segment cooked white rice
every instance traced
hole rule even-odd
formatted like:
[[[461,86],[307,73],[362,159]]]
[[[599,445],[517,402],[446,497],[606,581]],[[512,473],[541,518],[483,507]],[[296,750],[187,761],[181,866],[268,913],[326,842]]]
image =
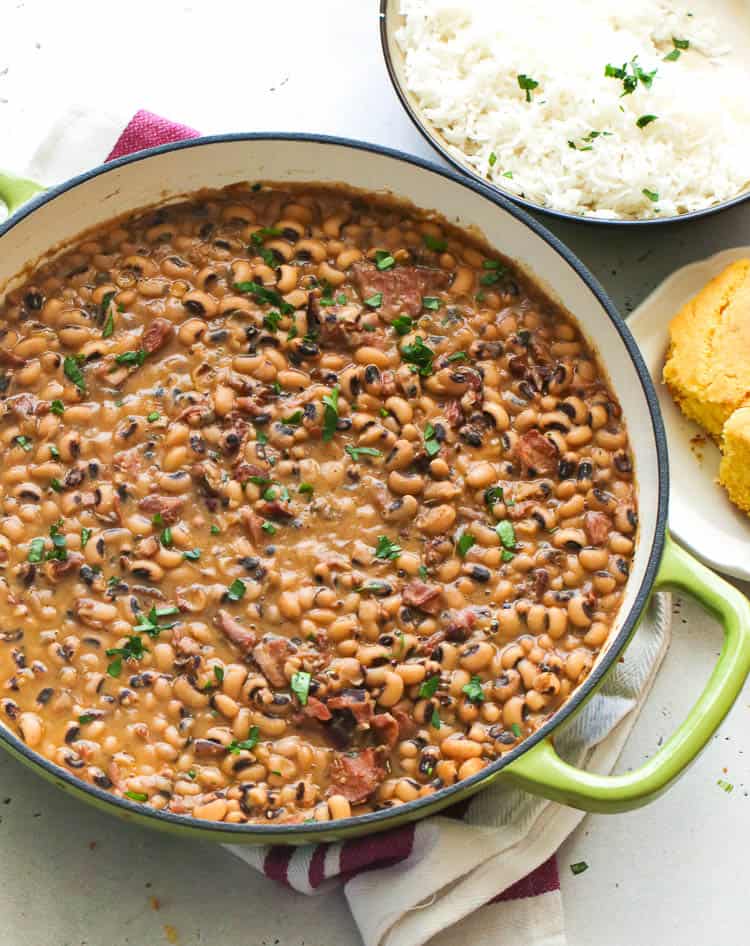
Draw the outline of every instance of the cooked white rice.
[[[696,4],[667,3],[660,0],[519,0],[401,0],[400,11],[406,18],[396,37],[405,55],[406,83],[425,117],[438,129],[453,154],[496,184],[537,203],[569,213],[609,218],[642,218],[683,214],[730,198],[747,188],[750,177],[750,97],[747,71],[730,50],[725,25],[712,16],[694,12]],[[605,76],[605,66],[633,63],[647,73],[657,70],[650,86],[640,80],[632,94],[623,95],[623,80]],[[528,76],[539,84],[528,95],[519,85],[518,75]],[[644,116],[658,116],[640,128],[636,122]]]

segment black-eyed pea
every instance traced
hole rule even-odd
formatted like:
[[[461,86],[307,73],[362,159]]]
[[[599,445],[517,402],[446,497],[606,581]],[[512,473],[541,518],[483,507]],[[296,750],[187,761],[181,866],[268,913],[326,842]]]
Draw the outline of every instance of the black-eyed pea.
[[[200,708],[208,706],[210,698],[208,694],[200,692],[191,685],[185,676],[180,675],[174,681],[172,689],[174,696],[186,706],[193,708]]]
[[[204,820],[220,821],[224,819],[228,809],[228,803],[225,799],[219,798],[195,806],[192,810],[192,816]]]
[[[464,669],[457,669],[452,672],[449,687],[449,692],[451,696],[458,698],[463,696],[463,688],[470,683],[471,678],[471,674]]]
[[[593,658],[590,651],[579,648],[569,654],[565,659],[564,670],[566,676],[574,685],[580,683],[588,673],[593,663]]]
[[[548,608],[548,621],[547,632],[553,640],[558,640],[566,633],[568,625],[568,615],[565,609],[554,607]]]
[[[455,761],[461,763],[467,760],[481,756],[482,749],[481,745],[467,738],[461,734],[456,734],[448,737],[441,742],[441,752],[444,757]]]
[[[351,806],[347,798],[340,794],[334,794],[329,797],[327,803],[329,813],[331,818],[335,820],[337,819],[346,818],[351,816]]]
[[[424,488],[424,479],[420,474],[404,473],[397,470],[392,470],[388,477],[388,486],[391,491],[400,496],[407,495],[417,495],[421,494]]]
[[[421,785],[412,779],[400,778],[396,785],[394,794],[401,802],[409,802],[414,800],[420,796]]]
[[[253,715],[248,707],[242,706],[232,721],[232,731],[235,738],[239,740],[247,739],[247,735],[253,722]]]
[[[416,516],[420,505],[414,496],[408,494],[397,498],[387,504],[382,513],[383,519],[388,522],[403,522],[413,520]]]
[[[468,759],[461,764],[458,771],[458,778],[461,780],[468,778],[474,775],[485,767],[487,763],[485,760],[477,757]]]
[[[278,739],[286,733],[287,729],[287,724],[286,720],[280,717],[273,717],[258,713],[253,714],[253,721],[263,736],[272,739]]]
[[[588,571],[598,571],[607,568],[609,557],[606,549],[594,548],[583,548],[578,556],[581,565]]]
[[[584,643],[588,646],[594,648],[600,648],[606,641],[609,635],[610,629],[606,623],[598,621],[594,621],[591,625],[583,639]]]
[[[567,608],[568,616],[571,623],[578,628],[588,628],[592,623],[591,608],[584,596],[580,595],[576,595],[569,600]]]
[[[402,663],[395,666],[395,671],[401,678],[405,686],[412,686],[421,682],[425,679],[426,672],[424,664],[418,663]]]
[[[524,686],[527,690],[531,688],[538,673],[538,669],[536,665],[527,658],[525,657],[517,662],[516,668],[521,676]]]
[[[498,632],[501,637],[514,638],[521,632],[521,620],[517,609],[513,603],[508,606],[505,602],[502,607],[497,611],[496,616],[498,624]]]
[[[446,534],[448,530],[452,527],[456,519],[456,511],[454,507],[446,504],[443,504],[426,510],[417,518],[417,527],[422,531],[428,534],[433,535]]]
[[[493,645],[486,641],[468,642],[463,646],[460,653],[460,666],[471,674],[477,673],[486,668],[490,663],[495,652]]]
[[[399,673],[388,670],[384,672],[384,681],[382,690],[378,698],[378,703],[385,707],[392,707],[402,698],[404,690],[404,680]]]
[[[32,748],[38,746],[42,740],[43,732],[43,725],[41,719],[37,714],[30,712],[23,712],[18,718],[18,725],[23,739],[26,744]]]
[[[486,461],[471,464],[465,480],[471,488],[478,489],[484,489],[497,481],[498,473],[495,465]]]
[[[534,690],[541,694],[553,697],[557,696],[560,690],[560,680],[556,673],[549,671],[544,671],[536,675],[531,683]]]
[[[515,724],[520,726],[523,721],[524,712],[526,705],[525,696],[517,695],[513,695],[503,704],[503,724],[506,728],[510,728]]]
[[[451,785],[455,783],[458,777],[458,768],[456,762],[451,759],[440,759],[435,766],[435,776],[441,780],[444,785]]]

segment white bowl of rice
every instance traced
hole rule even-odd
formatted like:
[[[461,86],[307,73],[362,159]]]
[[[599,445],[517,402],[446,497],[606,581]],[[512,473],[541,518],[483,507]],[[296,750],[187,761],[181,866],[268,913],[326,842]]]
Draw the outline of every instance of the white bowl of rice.
[[[381,0],[381,35],[389,73],[401,101],[420,131],[456,167],[530,208],[581,221],[638,224],[670,221],[712,213],[750,197],[750,13],[744,0],[691,0],[681,3],[658,0],[565,0]]]

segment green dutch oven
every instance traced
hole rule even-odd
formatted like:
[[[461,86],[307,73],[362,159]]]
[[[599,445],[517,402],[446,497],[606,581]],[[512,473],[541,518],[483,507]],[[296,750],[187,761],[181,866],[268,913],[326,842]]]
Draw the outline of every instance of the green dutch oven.
[[[98,167],[48,191],[12,175],[0,175],[0,195],[12,214],[0,228],[0,287],[9,288],[26,266],[90,228],[122,214],[203,188],[219,188],[239,181],[340,182],[370,191],[387,190],[424,208],[433,209],[461,227],[476,227],[494,247],[514,259],[575,316],[592,345],[597,349],[625,414],[635,457],[639,496],[640,532],[623,603],[610,638],[585,682],[536,733],[473,777],[402,806],[330,823],[269,825],[212,823],[147,808],[89,785],[30,750],[12,731],[0,725],[0,741],[9,752],[69,793],[127,820],[203,839],[237,843],[290,844],[338,840],[380,831],[429,815],[462,800],[499,779],[558,802],[589,811],[608,813],[630,810],[657,798],[686,768],[708,742],[740,693],[750,668],[750,607],[745,597],[671,541],[667,532],[668,462],[665,437],[653,386],[630,332],[594,278],[562,243],[521,209],[484,185],[405,154],[355,141],[297,134],[239,134],[197,139],[148,150]],[[686,719],[666,743],[638,769],[621,775],[605,776],[583,771],[565,762],[555,751],[554,734],[593,694],[626,649],[654,591],[673,588],[694,596],[722,623],[725,641],[711,677]]]

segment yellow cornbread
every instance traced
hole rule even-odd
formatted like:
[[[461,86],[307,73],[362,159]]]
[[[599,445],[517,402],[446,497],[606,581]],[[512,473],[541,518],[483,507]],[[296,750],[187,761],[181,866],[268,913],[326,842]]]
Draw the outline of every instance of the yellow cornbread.
[[[719,481],[727,490],[730,500],[744,511],[750,512],[750,407],[743,407],[733,413],[723,427],[721,447],[722,455],[719,472]]]
[[[736,409],[750,403],[750,259],[742,259],[731,264],[712,280],[679,311],[670,324],[670,345],[662,377],[684,414],[702,426],[716,439],[720,437],[723,425]]]

